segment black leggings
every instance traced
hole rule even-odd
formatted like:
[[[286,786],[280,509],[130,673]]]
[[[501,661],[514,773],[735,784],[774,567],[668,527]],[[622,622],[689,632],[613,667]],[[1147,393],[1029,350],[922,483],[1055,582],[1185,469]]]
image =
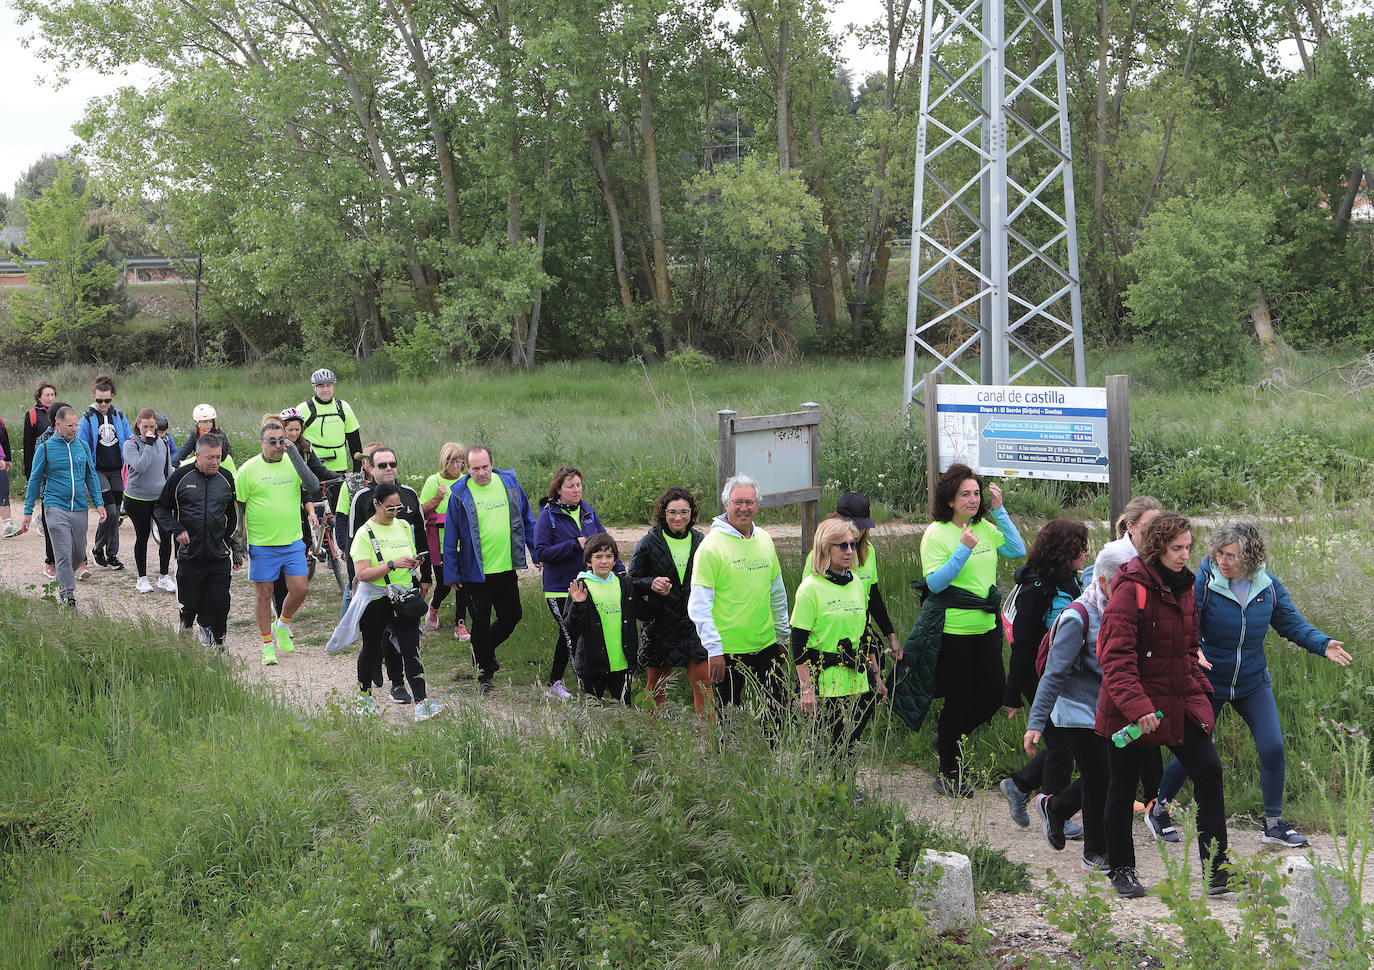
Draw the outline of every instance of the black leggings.
[[[555,620],[556,628],[552,667],[548,680],[549,685],[563,680],[570,657],[571,645],[566,623],[565,613],[568,601],[566,597],[546,597],[546,603]]]
[[[1107,854],[1105,827],[1105,812],[1109,769],[1107,740],[1098,735],[1090,728],[1057,728],[1055,744],[1069,755],[1070,766],[1074,761],[1078,764],[1079,779],[1058,793],[1053,793],[1049,803],[1051,816],[1065,822],[1081,809],[1084,834],[1083,856],[1103,856]]]
[[[876,697],[871,689],[861,694],[845,696],[819,698],[817,715],[819,728],[830,735],[830,753],[836,760],[835,768],[840,768],[839,757],[853,755],[861,735],[874,714]]]
[[[451,591],[450,587],[442,582],[442,564],[438,564],[435,568],[435,583],[433,587],[429,606],[434,610],[438,610]],[[455,602],[454,625],[464,621],[466,611],[466,596],[463,587],[459,587],[455,592]]]
[[[357,659],[357,675],[361,690],[368,691],[380,675],[383,657],[397,653],[390,646],[389,632],[394,635],[404,667],[404,674],[416,703],[426,699],[424,669],[419,656],[420,636],[419,622],[415,620],[398,620],[387,596],[379,596],[370,603],[359,620],[362,646]]]
[[[43,532],[45,548],[45,565],[53,565],[55,562],[54,553],[51,538],[47,530],[46,507],[45,505],[40,508],[39,518],[43,528]],[[78,566],[81,564],[73,564]]]
[[[583,692],[602,701],[608,695],[612,701],[618,701],[627,706],[633,706],[633,676],[629,670],[599,673],[579,679]]]
[[[138,577],[147,577],[147,547],[153,527],[153,510],[156,504],[156,500],[144,500],[125,496],[124,507],[134,527],[135,535],[134,556]],[[158,545],[159,565],[159,575],[167,575],[169,566],[172,546],[172,536],[159,529]]]
[[[1185,719],[1184,744],[1168,746],[1193,780],[1197,812],[1198,841],[1201,860],[1207,860],[1215,847],[1217,864],[1225,861],[1227,841],[1222,767],[1211,737],[1190,719]],[[1132,828],[1137,784],[1144,766],[1160,760],[1160,748],[1137,741],[1123,748],[1108,747],[1108,758],[1110,770],[1106,807],[1106,831],[1109,862],[1112,868],[1135,867],[1135,855]]]
[[[943,633],[936,673],[937,695],[945,698],[938,722],[936,744],[941,773],[949,777],[957,776],[961,768],[962,739],[990,720],[1000,708],[1005,689],[1001,650],[1003,638],[1000,626],[981,634]]]
[[[725,653],[726,673],[721,683],[714,685],[715,696],[720,716],[724,719],[729,708],[741,704],[748,689],[756,690],[761,694],[764,705],[765,726],[771,740],[775,741],[782,725],[786,710],[786,695],[788,686],[786,662],[787,652],[781,644],[774,644],[752,653]]]

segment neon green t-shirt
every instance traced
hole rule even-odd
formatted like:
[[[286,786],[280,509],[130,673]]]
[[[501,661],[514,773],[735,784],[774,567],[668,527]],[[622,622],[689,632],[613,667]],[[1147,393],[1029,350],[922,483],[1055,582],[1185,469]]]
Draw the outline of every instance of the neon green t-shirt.
[[[470,477],[468,486],[473,498],[477,513],[477,522],[484,573],[491,574],[513,570],[509,501],[504,482],[495,474],[487,486],[479,486]]]
[[[433,511],[443,518],[447,510],[449,491],[452,485],[456,483],[457,479],[445,479],[441,474],[437,473],[432,475],[425,481],[419,494],[419,500],[422,507],[438,495],[440,501]],[[445,527],[441,521],[437,528],[440,549],[442,549]]]
[[[399,518],[388,525],[381,525],[369,519],[358,528],[350,549],[350,558],[353,562],[364,561],[373,567],[388,561],[414,556],[416,551],[414,547],[413,530],[411,524]],[[372,585],[381,587],[390,584],[406,587],[412,586],[412,575],[409,569],[399,567],[392,570],[384,577],[370,581]],[[377,558],[368,533],[369,528],[375,536],[382,553],[382,558]]]
[[[996,523],[989,517],[970,526],[979,539],[965,564],[950,585],[984,597],[995,582],[997,566],[997,549],[1006,542]],[[962,528],[953,522],[935,522],[927,527],[921,542],[921,559],[924,573],[927,577],[948,561],[960,544]],[[944,633],[975,635],[985,633],[993,628],[997,621],[996,614],[978,610],[950,609],[946,611]]]
[[[307,423],[301,434],[313,445],[322,464],[331,471],[348,472],[352,466],[352,456],[348,453],[346,437],[348,433],[359,431],[360,426],[348,402],[336,398],[327,404],[321,404],[313,397],[300,404],[297,409],[304,417]],[[312,413],[316,416],[311,420]]]
[[[840,585],[813,573],[803,579],[796,592],[791,621],[793,628],[811,631],[807,646],[823,652],[837,652],[838,640],[847,638],[855,648],[859,647],[866,623],[868,588],[856,575],[848,584]],[[839,697],[863,693],[869,689],[867,673],[845,666],[835,666],[821,672],[816,691],[818,697]]]
[[[629,669],[622,641],[622,612],[620,579],[612,572],[603,582],[592,573],[587,571],[579,574],[578,578],[583,580],[588,590],[590,599],[600,618],[610,671],[614,672]]]
[[[680,583],[686,583],[686,568],[691,552],[692,538],[690,534],[680,539],[672,537],[665,532],[663,536],[677,570]]]
[[[713,527],[698,548],[693,567],[692,585],[712,588],[714,592],[712,615],[726,654],[752,653],[776,643],[777,637],[771,606],[771,588],[773,580],[780,576],[780,567],[771,537],[756,525],[749,539]]]
[[[279,462],[268,462],[259,454],[247,460],[235,476],[236,501],[245,504],[246,534],[249,545],[282,546],[301,540],[300,510],[303,499],[303,483],[291,461],[284,456]]]

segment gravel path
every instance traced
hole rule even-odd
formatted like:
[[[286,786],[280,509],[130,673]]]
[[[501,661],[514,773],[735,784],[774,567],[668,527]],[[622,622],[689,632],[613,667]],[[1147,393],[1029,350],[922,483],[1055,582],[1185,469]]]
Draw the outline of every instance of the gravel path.
[[[1029,864],[1033,890],[1022,894],[989,894],[979,902],[983,923],[996,931],[996,947],[1009,967],[1032,952],[1054,957],[1070,955],[1069,939],[1047,923],[1041,912],[1050,871],[1075,891],[1085,885],[1088,877],[1080,871],[1081,843],[1070,842],[1064,852],[1050,851],[1036,826],[1023,830],[1012,823],[1000,792],[987,790],[968,800],[953,800],[933,794],[928,774],[910,767],[899,771],[873,772],[865,784],[902,803],[910,816],[948,820],[956,830],[1004,850],[1010,859]],[[265,685],[291,705],[309,709],[351,700],[355,687],[355,653],[327,657],[322,646],[338,617],[334,598],[309,598],[296,619],[297,649],[274,666],[262,667],[260,644],[251,610],[253,591],[245,569],[233,574],[233,599],[226,649],[246,682]],[[93,578],[77,583],[78,612],[112,617],[147,617],[167,625],[171,637],[178,624],[175,596],[161,591],[139,595],[134,588],[132,527],[126,523],[121,536],[126,571],[114,572],[92,566]],[[0,543],[0,585],[35,598],[44,594],[42,537],[33,532]],[[1124,937],[1142,937],[1148,930],[1172,935],[1166,906],[1150,895],[1142,900],[1110,900],[1115,930]],[[498,721],[538,718],[542,693],[530,688],[507,688],[483,703]],[[1148,888],[1164,877],[1159,847],[1139,821],[1135,829],[1140,877]],[[1260,845],[1253,823],[1234,822],[1231,829],[1232,854],[1237,857],[1277,851]],[[1208,900],[1210,912],[1234,930],[1241,920],[1234,895]],[[394,724],[411,724],[411,707],[382,703],[385,719]],[[1335,859],[1335,846],[1330,835],[1313,835],[1312,848],[1321,859]],[[470,701],[472,695],[461,688],[434,692],[437,700],[455,705]],[[878,527],[877,534],[911,534],[920,526],[892,522]],[[797,525],[767,525],[774,537],[796,540],[800,531]],[[618,542],[634,543],[645,529],[611,529]],[[1363,893],[1366,900],[1374,899],[1372,871]],[[529,570],[521,582],[537,582],[537,573]],[[156,567],[156,547],[150,549],[150,565]],[[443,630],[425,636],[452,635]],[[1181,845],[1167,851],[1180,854]]]

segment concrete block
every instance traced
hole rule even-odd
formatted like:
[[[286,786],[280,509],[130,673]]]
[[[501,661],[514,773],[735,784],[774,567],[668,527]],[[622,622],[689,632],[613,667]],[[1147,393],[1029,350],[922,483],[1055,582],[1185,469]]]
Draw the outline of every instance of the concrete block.
[[[1289,905],[1284,909],[1283,918],[1290,925],[1299,954],[1309,966],[1324,966],[1326,954],[1332,943],[1324,933],[1329,933],[1328,927],[1339,920],[1339,915],[1350,901],[1348,888],[1331,867],[1323,867],[1326,887],[1336,916],[1332,916],[1332,910],[1323,899],[1319,883],[1318,870],[1307,856],[1293,855],[1285,858],[1282,872],[1286,873],[1288,881],[1283,894]]]
[[[916,889],[912,904],[923,912],[932,928],[939,934],[972,926],[975,920],[975,899],[970,858],[960,853],[926,849],[923,854],[913,883]]]

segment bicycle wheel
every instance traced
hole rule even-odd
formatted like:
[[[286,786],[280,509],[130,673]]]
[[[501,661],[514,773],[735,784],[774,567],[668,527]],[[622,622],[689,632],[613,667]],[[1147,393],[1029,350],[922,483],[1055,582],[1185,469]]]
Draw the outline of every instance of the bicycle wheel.
[[[346,564],[339,553],[331,535],[326,538],[327,560],[342,596],[346,595],[350,586],[350,582]]]

